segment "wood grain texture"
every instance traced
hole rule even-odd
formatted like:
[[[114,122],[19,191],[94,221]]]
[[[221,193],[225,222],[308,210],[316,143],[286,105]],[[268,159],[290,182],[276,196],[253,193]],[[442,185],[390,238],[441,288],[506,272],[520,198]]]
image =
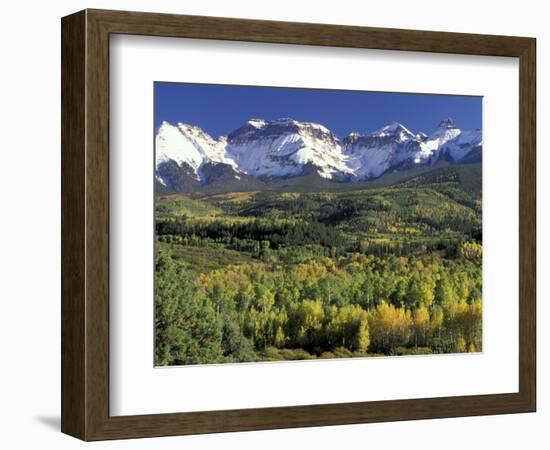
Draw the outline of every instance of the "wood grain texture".
[[[88,10],[89,17],[99,20],[113,33],[225,40],[290,44],[393,50],[468,54],[474,55],[513,56],[520,57],[530,38],[427,31],[319,24],[237,19],[199,16],[188,16],[165,14],[96,10]]]
[[[528,38],[294,23],[98,10],[87,10],[62,19],[62,291],[62,431],[85,440],[111,439],[299,427],[524,412],[534,411],[536,403],[535,260],[536,231],[535,226],[535,39]],[[109,35],[113,33],[273,43],[518,57],[520,61],[520,234],[519,289],[520,315],[519,392],[505,394],[252,409],[240,410],[111,417],[109,413]]]
[[[62,233],[61,282],[62,299],[61,310],[62,317],[61,342],[62,361],[61,374],[62,391],[61,420],[61,431],[80,437],[84,436],[85,426],[82,411],[86,408],[85,397],[85,324],[86,318],[84,313],[85,295],[85,209],[84,205],[85,181],[85,64],[85,12],[80,12],[62,19],[62,123],[61,136],[62,148],[61,171],[62,176],[61,191],[61,229]]]
[[[519,116],[520,120],[519,147],[519,178],[520,182],[519,191],[519,306],[519,364],[520,374],[519,378],[520,392],[531,406],[532,410],[536,410],[536,42],[533,38],[520,57],[520,95]]]

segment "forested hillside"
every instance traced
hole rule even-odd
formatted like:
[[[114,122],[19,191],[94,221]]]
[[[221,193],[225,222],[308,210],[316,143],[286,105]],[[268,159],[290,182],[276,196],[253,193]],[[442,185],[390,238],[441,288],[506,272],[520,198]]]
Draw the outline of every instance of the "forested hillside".
[[[160,191],[156,203],[156,365],[190,364],[461,352],[482,351],[482,275],[481,168],[478,164],[446,167],[395,178],[393,184],[374,181],[369,184],[348,183],[353,189],[334,182],[334,189],[310,192],[305,185],[296,190],[280,183],[268,190],[239,192],[168,194]]]

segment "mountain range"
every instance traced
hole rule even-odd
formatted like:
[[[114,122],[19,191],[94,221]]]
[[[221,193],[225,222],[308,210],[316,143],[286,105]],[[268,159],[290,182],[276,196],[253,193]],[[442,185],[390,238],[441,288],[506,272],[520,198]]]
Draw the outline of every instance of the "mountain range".
[[[424,167],[429,168],[441,161],[451,164],[480,163],[482,156],[482,129],[460,130],[450,118],[442,120],[437,128],[429,134],[411,130],[395,121],[371,133],[363,134],[354,132],[341,139],[323,125],[310,122],[302,122],[288,118],[271,120],[251,119],[235,131],[215,139],[198,126],[183,123],[171,124],[165,121],[158,128],[155,141],[156,155],[156,178],[162,187],[173,192],[191,192],[213,184],[221,186],[230,185],[237,190],[241,186],[262,182],[308,176],[336,182],[348,182],[372,180],[386,174]]]

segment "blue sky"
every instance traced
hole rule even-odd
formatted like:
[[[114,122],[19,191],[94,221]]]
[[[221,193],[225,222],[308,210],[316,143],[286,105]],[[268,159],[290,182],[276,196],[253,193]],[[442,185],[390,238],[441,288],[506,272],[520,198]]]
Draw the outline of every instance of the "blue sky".
[[[157,128],[163,120],[173,123],[181,122],[197,125],[216,138],[238,128],[251,118],[274,119],[284,117],[290,117],[297,120],[321,123],[341,138],[353,131],[365,133],[375,130],[393,121],[399,122],[413,130],[431,133],[442,119],[452,117],[460,129],[482,128],[482,97],[469,96],[414,94],[335,90],[283,88],[155,82],[155,124]]]

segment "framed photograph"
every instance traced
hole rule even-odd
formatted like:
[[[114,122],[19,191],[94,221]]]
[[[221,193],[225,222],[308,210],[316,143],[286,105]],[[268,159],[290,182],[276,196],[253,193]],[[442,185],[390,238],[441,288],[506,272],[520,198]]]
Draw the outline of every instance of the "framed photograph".
[[[62,431],[83,441],[527,412],[536,409],[535,39],[527,38],[97,10],[87,10],[62,18]]]

